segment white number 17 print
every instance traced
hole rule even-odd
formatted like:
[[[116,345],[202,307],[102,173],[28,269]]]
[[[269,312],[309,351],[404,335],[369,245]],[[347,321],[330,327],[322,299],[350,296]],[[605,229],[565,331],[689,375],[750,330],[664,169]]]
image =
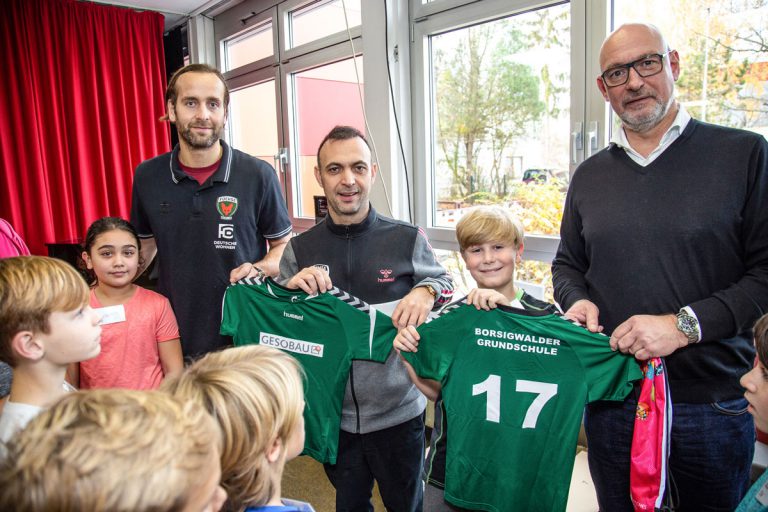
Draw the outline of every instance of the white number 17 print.
[[[557,384],[526,380],[516,380],[515,392],[538,394],[529,407],[522,424],[522,428],[535,428],[540,413],[547,402],[557,394],[558,388]],[[500,423],[501,376],[492,374],[482,382],[473,385],[472,396],[486,393],[486,421]]]

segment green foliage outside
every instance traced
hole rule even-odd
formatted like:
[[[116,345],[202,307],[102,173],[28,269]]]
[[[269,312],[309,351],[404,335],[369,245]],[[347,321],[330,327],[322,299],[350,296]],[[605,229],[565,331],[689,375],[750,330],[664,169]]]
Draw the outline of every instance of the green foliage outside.
[[[568,11],[553,14],[551,9],[542,9],[516,17],[527,21],[499,20],[462,30],[462,40],[450,51],[435,51],[433,64],[437,115],[436,138],[440,153],[438,167],[450,171],[451,184],[448,196],[438,198],[454,205],[502,204],[510,208],[521,218],[527,233],[558,235],[567,183],[550,180],[544,183],[524,184],[518,179],[510,179],[504,156],[515,148],[516,140],[536,129],[546,116],[557,117],[568,100],[568,89],[562,85],[564,79],[545,64],[536,71],[529,66],[512,60],[515,54],[531,47],[568,49],[569,45]],[[616,23],[647,20],[657,24],[681,58],[681,74],[676,85],[676,96],[694,117],[714,123],[749,129],[768,134],[768,59],[768,0],[745,0],[726,2],[719,0],[650,0],[643,2],[632,0],[614,0]],[[517,279],[546,286],[545,298],[552,300],[550,264],[536,261],[526,261],[518,268]],[[458,289],[468,289],[473,285],[458,254],[454,253],[443,261],[457,278]],[[618,120],[614,118],[614,129],[618,129]]]
[[[515,55],[524,52],[533,46],[567,48],[571,42],[559,40],[569,36],[567,9],[554,16],[550,10],[544,9],[525,16],[526,21],[515,24],[509,19],[463,29],[461,39],[451,51],[436,50],[434,63],[437,109],[437,142],[442,154],[438,165],[450,171],[451,183],[450,195],[438,198],[452,205],[469,206],[487,204],[501,204],[513,210],[523,223],[527,233],[558,235],[566,184],[553,179],[544,183],[527,184],[509,175],[504,159],[521,136],[534,131],[544,116],[560,115],[564,95],[569,93],[561,84],[563,76],[556,75],[545,62],[538,72],[529,66],[512,60]],[[552,301],[551,273],[547,262],[525,261],[518,270],[516,279],[546,286],[546,297]],[[474,286],[458,253],[453,253],[442,260],[454,277],[458,288],[464,292]]]
[[[437,127],[437,139],[444,159],[443,163],[451,172],[453,187],[452,197],[443,199],[461,200],[472,204],[489,200],[497,203],[499,196],[507,193],[508,182],[503,167],[502,155],[513,139],[524,134],[532,122],[538,120],[545,110],[545,103],[539,99],[540,78],[534,75],[530,67],[510,60],[512,56],[523,48],[526,43],[521,32],[517,30],[506,20],[492,26],[482,25],[462,30],[462,39],[453,52],[437,51],[435,55],[436,93],[438,106]],[[492,156],[490,168],[485,168],[478,162],[481,152]],[[490,196],[475,196],[479,191],[488,192]]]
[[[753,129],[765,133],[768,128],[768,103],[764,83],[768,77],[768,36],[768,0],[745,0],[724,2],[720,0],[680,0],[673,2],[654,0],[642,2],[618,0],[615,7],[621,14],[621,20],[653,20],[666,36],[672,49],[679,50],[682,71],[676,86],[676,95],[693,117],[709,122],[738,128]],[[669,13],[661,19],[658,15],[659,9]]]

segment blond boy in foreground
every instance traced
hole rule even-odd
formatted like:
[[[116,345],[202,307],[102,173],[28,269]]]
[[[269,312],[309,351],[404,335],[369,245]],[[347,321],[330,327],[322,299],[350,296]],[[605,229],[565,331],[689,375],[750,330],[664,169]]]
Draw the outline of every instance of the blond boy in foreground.
[[[100,353],[100,335],[99,316],[88,306],[88,287],[80,275],[66,262],[52,258],[36,256],[22,256],[0,260],[0,359],[13,367],[13,380],[8,400],[0,416],[0,441],[6,442],[16,431],[21,429],[37,414],[73,388],[64,381],[68,364],[93,358]]]
[[[59,511],[218,512],[227,495],[220,486],[219,451],[221,436],[217,425],[202,407],[193,403],[183,403],[159,391],[141,391],[117,389],[72,392],[32,420],[9,444],[7,458],[0,461],[0,509],[21,512]]]
[[[301,367],[296,359],[275,348],[259,345],[249,345],[207,354],[180,373],[166,378],[159,389],[183,401],[194,402],[204,407],[217,421],[223,434],[223,443],[221,453],[221,483],[229,496],[228,510],[251,512],[315,512],[308,503],[288,499],[281,497],[281,484],[285,463],[300,454],[304,446],[305,435],[303,413],[305,403]]]

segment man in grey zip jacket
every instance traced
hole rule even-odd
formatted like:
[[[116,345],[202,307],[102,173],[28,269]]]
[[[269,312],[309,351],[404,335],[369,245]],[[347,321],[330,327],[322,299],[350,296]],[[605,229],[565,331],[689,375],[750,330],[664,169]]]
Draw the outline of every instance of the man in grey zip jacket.
[[[423,323],[432,308],[449,301],[453,290],[451,279],[437,261],[424,233],[418,227],[379,215],[368,203],[368,194],[377,172],[377,165],[371,162],[370,148],[362,133],[351,127],[336,126],[320,144],[315,176],[324,190],[328,203],[328,216],[316,226],[291,240],[280,261],[280,282],[291,288],[300,288],[308,293],[323,292],[335,286],[371,304],[378,305],[398,301],[392,314],[393,322],[399,328]],[[412,384],[399,357],[393,351],[384,365],[366,361],[353,361],[344,399],[337,464],[324,467],[337,492],[337,511],[373,511],[370,500],[374,479],[378,482],[384,505],[391,511],[422,511],[422,489],[420,477],[423,460],[424,433],[423,414],[427,400]]]

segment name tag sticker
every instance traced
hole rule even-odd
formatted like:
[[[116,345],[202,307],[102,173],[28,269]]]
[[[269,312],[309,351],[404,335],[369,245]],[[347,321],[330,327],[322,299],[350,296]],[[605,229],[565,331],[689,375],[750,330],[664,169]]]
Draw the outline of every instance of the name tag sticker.
[[[768,506],[768,481],[763,484],[758,492],[755,497],[758,502],[764,506]]]
[[[94,309],[96,312],[101,315],[100,325],[106,325],[125,321],[126,319],[124,305],[117,305],[113,306]]]

